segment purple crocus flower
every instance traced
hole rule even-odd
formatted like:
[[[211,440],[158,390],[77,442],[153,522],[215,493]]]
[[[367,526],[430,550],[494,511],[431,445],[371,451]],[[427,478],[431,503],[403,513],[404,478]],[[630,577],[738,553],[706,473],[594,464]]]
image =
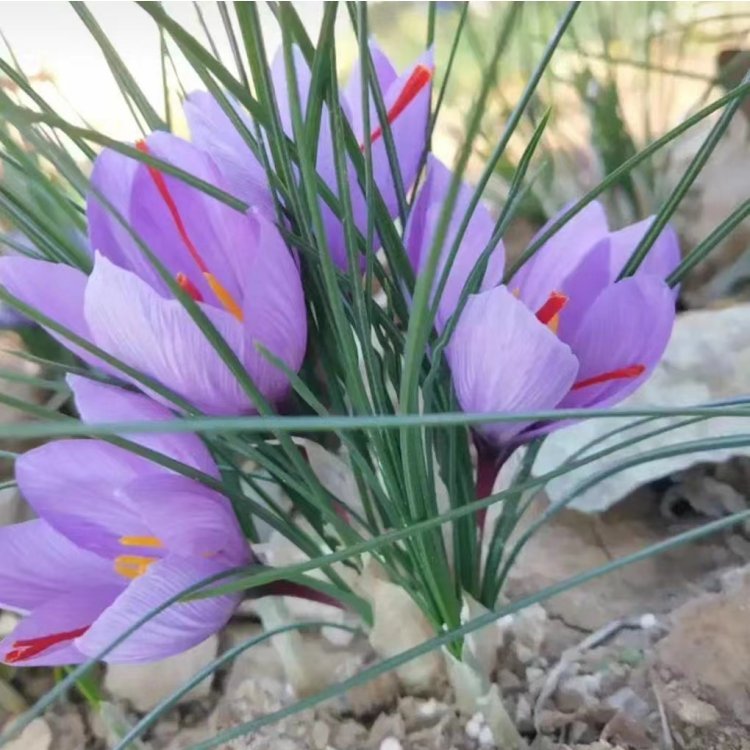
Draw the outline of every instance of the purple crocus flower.
[[[620,271],[653,219],[648,219],[615,232],[609,231],[603,207],[594,201],[553,235],[505,286],[501,284],[504,251],[500,242],[492,250],[481,288],[467,300],[446,351],[458,401],[465,412],[514,412],[574,408],[601,408],[615,404],[637,389],[650,375],[667,345],[675,315],[674,293],[663,279],[680,262],[679,244],[673,230],[665,229],[634,276],[617,281]],[[427,260],[451,175],[437,160],[430,159],[426,181],[412,211],[406,233],[408,253],[417,274]],[[557,421],[548,423],[512,422],[476,426],[480,459],[480,496],[488,495],[501,462],[519,444],[563,425]],[[479,205],[466,231],[439,306],[437,325],[442,328],[455,310],[460,295],[475,262],[488,245],[493,222],[486,208]],[[462,185],[456,211],[440,258],[443,266],[471,189]]]
[[[398,74],[387,56],[372,42],[370,48],[375,76],[379,83],[392,134],[403,186],[407,189],[414,183],[425,150],[433,71],[433,54],[429,50],[402,74]],[[213,156],[228,183],[230,191],[250,204],[266,206],[272,202],[264,170],[217,101],[206,92],[196,92],[189,96],[185,106],[193,141]],[[369,114],[370,132],[366,133],[363,113],[360,63],[358,62],[341,94],[341,106],[363,151],[368,138],[372,145],[373,179],[392,218],[398,214],[397,191],[372,94]],[[321,119],[316,167],[322,179],[335,196],[340,197],[335,168],[329,109],[324,105]],[[347,269],[348,263],[343,225],[325,201],[320,202],[328,246],[334,261],[340,268]],[[272,65],[272,76],[284,131],[291,136],[293,131],[283,55],[278,53]],[[364,192],[359,185],[353,165],[348,163],[349,186],[355,226],[364,234],[367,226],[368,208]],[[295,68],[303,114],[306,108],[311,79],[311,71],[301,52],[294,47]],[[250,118],[237,107],[238,114],[249,127]]]
[[[245,366],[261,393],[272,402],[282,399],[289,389],[288,378],[260,353],[260,343],[295,371],[300,367],[306,347],[306,312],[298,267],[274,225],[257,212],[241,213],[183,182],[106,148],[95,161],[91,185],[118,211],[184,289],[195,300]],[[95,251],[93,270],[89,276],[69,266],[21,257],[0,258],[0,280],[13,295],[135,369],[158,380],[202,410],[216,415],[253,412],[254,406],[221,357],[146,258],[138,244],[92,191],[87,204],[90,243]],[[138,144],[139,148],[220,188],[228,189],[210,157],[193,145],[161,131]],[[89,363],[120,375],[60,335],[61,340]]]
[[[15,462],[19,488],[39,519],[0,528],[0,606],[25,615],[15,629],[0,642],[0,661],[19,666],[74,664],[96,655],[146,614],[193,584],[251,561],[252,556],[228,499],[197,482],[172,472],[125,449],[100,440],[74,439],[51,442],[26,453]],[[239,601],[239,595],[226,595],[173,604],[138,629],[106,657],[110,662],[145,662],[164,658],[196,645],[225,625]],[[173,420],[169,410],[144,396],[79,377],[68,376],[80,412],[86,423],[127,420]],[[127,436],[145,446],[218,478],[219,472],[205,445],[193,434]]]

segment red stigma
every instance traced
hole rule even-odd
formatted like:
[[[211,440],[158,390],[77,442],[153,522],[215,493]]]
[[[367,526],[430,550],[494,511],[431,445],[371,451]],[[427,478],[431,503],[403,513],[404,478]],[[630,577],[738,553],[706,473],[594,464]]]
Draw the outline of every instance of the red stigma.
[[[25,640],[19,640],[14,642],[12,646],[12,650],[8,652],[5,658],[6,662],[11,664],[27,660],[34,657],[56,645],[63,642],[70,641],[82,635],[88,630],[90,626],[86,626],[78,629]]]
[[[549,296],[546,302],[539,309],[536,313],[537,319],[545,325],[550,324],[553,320],[562,310],[566,305],[569,299],[568,296],[554,290]]]
[[[180,288],[188,294],[191,298],[197,302],[204,302],[203,297],[199,290],[187,276],[183,273],[179,272],[176,277],[176,281]]]
[[[608,382],[615,380],[637,378],[645,371],[646,367],[642,364],[637,364],[607,372],[579,381],[573,385],[571,390],[576,390]]]
[[[393,123],[432,79],[433,70],[422,64],[416,66],[404,85],[396,100],[387,112],[387,120],[389,124]],[[373,143],[382,136],[382,128],[378,127],[370,134],[370,142]],[[364,146],[360,146],[361,150],[364,150]]]

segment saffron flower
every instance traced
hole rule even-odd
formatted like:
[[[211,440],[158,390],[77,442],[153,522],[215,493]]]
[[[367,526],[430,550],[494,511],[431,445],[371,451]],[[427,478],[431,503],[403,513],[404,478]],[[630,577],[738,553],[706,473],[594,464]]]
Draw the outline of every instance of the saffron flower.
[[[280,401],[289,389],[288,377],[257,350],[260,343],[295,371],[300,367],[306,347],[306,312],[298,267],[276,228],[258,212],[241,213],[196,188],[144,164],[106,148],[95,161],[87,207],[90,246],[95,250],[92,274],[64,265],[29,258],[9,257],[0,259],[0,281],[14,296],[131,367],[159,381],[203,411],[213,414],[249,413],[256,409],[235,376],[151,263],[132,235],[98,196],[103,196],[156,256],[182,289],[193,298],[241,361],[262,395],[272,401]],[[166,133],[154,133],[137,147],[221,189],[227,188],[211,158],[189,143]],[[129,379],[56,332],[51,332],[89,363]]]
[[[95,656],[148,613],[188,587],[254,559],[227,498],[196,482],[122,448],[97,439],[70,439],[48,443],[17,458],[16,473],[19,488],[39,518],[0,528],[0,606],[25,615],[15,629],[0,642],[0,661],[18,666],[75,664]],[[105,658],[112,662],[145,662],[161,659],[196,645],[225,625],[240,599],[237,594],[174,603],[139,628]],[[139,394],[71,375],[68,379],[83,420],[89,423],[128,420],[169,420],[175,418],[166,408]],[[127,436],[134,441],[218,479],[219,472],[204,443],[194,434],[178,434]]]
[[[375,44],[370,43],[374,75],[380,87],[393,139],[401,181],[406,190],[414,183],[426,145],[433,71],[432,51],[427,52],[402,74],[398,74],[387,57]],[[213,156],[229,186],[229,191],[251,205],[270,206],[271,196],[264,169],[219,103],[206,92],[195,92],[188,97],[185,108],[193,142]],[[373,97],[370,92],[369,133],[365,133],[365,120],[363,112],[361,62],[357,61],[347,85],[341,92],[341,107],[363,152],[368,138],[372,146],[373,179],[392,218],[398,214],[398,195]],[[324,105],[321,117],[316,168],[323,181],[336,197],[340,198],[336,173],[329,109]],[[335,264],[344,270],[348,264],[343,224],[322,197],[320,203],[328,247]],[[283,127],[288,136],[293,134],[291,110],[287,94],[287,78],[282,54],[278,53],[272,65],[272,76]],[[368,209],[364,191],[360,186],[353,166],[349,161],[347,167],[354,222],[361,234],[366,233]],[[301,52],[294,47],[294,60],[302,112],[306,109],[311,80],[311,71]],[[237,114],[249,128],[252,120],[236,106]]]
[[[506,284],[502,284],[504,250],[501,243],[489,245],[494,223],[486,208],[479,204],[462,240],[438,309],[437,326],[442,328],[454,312],[471,271],[486,247],[490,256],[479,291],[468,297],[446,350],[457,398],[463,410],[474,413],[538,411],[573,408],[603,408],[622,400],[646,380],[661,357],[669,339],[675,315],[674,293],[663,279],[680,261],[679,245],[673,229],[665,229],[634,276],[617,281],[623,267],[653,219],[648,219],[615,232],[609,230],[603,207],[594,201],[553,235]],[[429,253],[450,181],[450,172],[434,158],[429,163],[426,181],[412,211],[406,233],[407,248],[416,273],[421,272]],[[478,425],[480,457],[490,455],[496,465],[518,445],[562,425],[560,421],[537,423],[519,421]],[[459,194],[457,217],[452,220],[440,257],[440,268],[444,267],[464,208],[473,191],[464,184]]]

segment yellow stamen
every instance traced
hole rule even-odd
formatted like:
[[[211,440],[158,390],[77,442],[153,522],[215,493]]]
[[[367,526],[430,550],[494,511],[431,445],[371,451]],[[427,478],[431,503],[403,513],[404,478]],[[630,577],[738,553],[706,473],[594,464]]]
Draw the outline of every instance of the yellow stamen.
[[[158,559],[154,557],[150,557],[134,555],[121,555],[114,559],[114,568],[117,573],[128,579],[135,579],[144,574],[148,569],[150,565]]]
[[[236,301],[224,286],[218,280],[214,275],[208,272],[204,272],[204,276],[207,282],[214,293],[226,310],[232,314],[237,319],[242,322],[244,318],[242,310]]]
[[[547,324],[547,326],[553,333],[557,334],[559,328],[560,320],[560,313],[557,313],[551,318]]]
[[[152,547],[159,548],[164,546],[161,540],[153,536],[124,536],[119,539],[120,544],[124,546],[147,547]]]

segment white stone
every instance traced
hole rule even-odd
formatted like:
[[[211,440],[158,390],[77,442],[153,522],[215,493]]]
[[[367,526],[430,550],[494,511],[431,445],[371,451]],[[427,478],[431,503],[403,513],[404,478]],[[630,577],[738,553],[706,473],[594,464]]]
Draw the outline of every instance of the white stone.
[[[218,649],[218,637],[213,635],[202,643],[184,652],[160,661],[146,664],[109,664],[107,668],[104,686],[111,695],[117,698],[127,700],[138,712],[146,712],[152,709],[162,700],[180,688],[201,669],[207,665],[216,657]],[[181,698],[180,703],[202,698],[209,695],[212,680],[209,676]]]
[[[44,719],[40,718],[36,718],[28,724],[21,734],[15,739],[3,744],[4,750],[50,750],[52,743],[52,733],[50,727]]]
[[[739,305],[723,309],[691,311],[678,316],[667,351],[648,382],[638,391],[621,404],[619,408],[667,407],[674,408],[696,406],[734,398],[750,392],[750,305]],[[746,419],[727,417],[700,421],[646,439],[551,480],[546,489],[552,504],[566,498],[586,480],[629,459],[657,448],[684,442],[747,432]],[[571,507],[590,512],[605,510],[637,488],[654,480],[705,461],[720,462],[735,456],[750,456],[750,445],[677,455],[636,465],[612,475],[578,495]],[[534,468],[535,475],[541,475],[556,468],[591,441],[638,419],[594,418],[554,432],[545,440]],[[646,424],[598,443],[592,453],[655,428],[677,423],[686,418],[674,417]]]
[[[483,726],[479,733],[478,740],[480,745],[484,747],[494,747],[496,746],[494,738],[492,731],[489,726]]]
[[[467,723],[465,728],[465,732],[467,736],[471,739],[478,739],[482,729],[482,724],[476,721],[472,717]]]
[[[387,737],[380,742],[379,750],[403,750],[403,747],[401,743],[397,738],[393,737]]]

